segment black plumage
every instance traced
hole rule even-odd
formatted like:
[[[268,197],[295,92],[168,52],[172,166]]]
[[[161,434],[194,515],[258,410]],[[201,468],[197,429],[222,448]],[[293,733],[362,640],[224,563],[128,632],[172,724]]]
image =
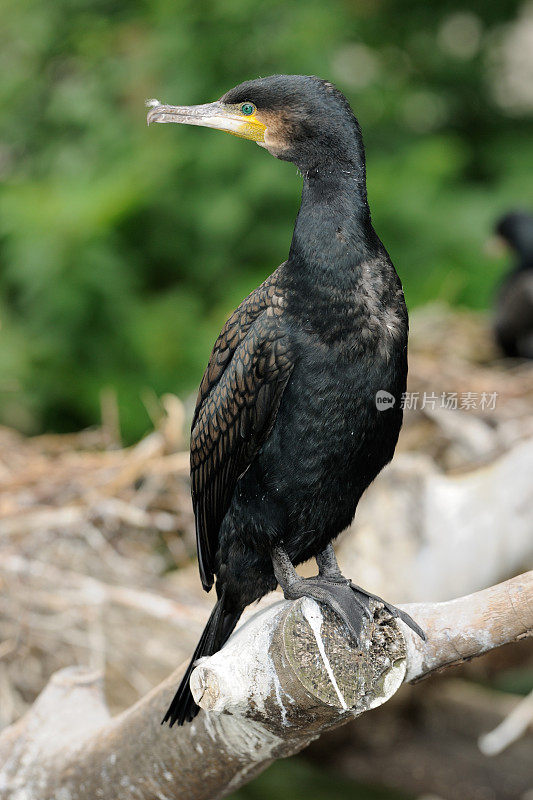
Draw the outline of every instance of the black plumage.
[[[503,239],[512,250],[514,257],[514,264],[499,288],[496,299],[494,319],[494,330],[496,341],[505,356],[517,358],[533,358],[533,215],[526,212],[515,211],[507,214],[498,221],[495,230],[496,234]]]
[[[215,345],[199,391],[191,437],[191,472],[200,572],[204,588],[209,591],[216,576],[217,603],[165,720],[182,724],[198,713],[187,682],[196,659],[219,649],[232,632],[244,608],[280,584],[288,597],[310,596],[331,606],[357,638],[370,595],[341,576],[330,543],[351,521],[362,493],[393,455],[402,422],[401,397],[406,387],[408,318],[401,284],[387,253],[372,226],[367,199],[364,150],[359,125],[345,97],[331,84],[313,77],[277,76],[241,84],[215,103],[197,107],[162,106],[153,100],[148,121],[200,123],[253,139],[277,157],[295,162],[303,176],[302,198],[287,261],[245,299],[226,324]],[[320,575],[301,580],[292,566],[316,556]],[[378,391],[388,392],[395,400],[384,410],[375,403]],[[409,617],[401,615],[418,633],[423,634]],[[392,615],[400,613],[387,603]]]

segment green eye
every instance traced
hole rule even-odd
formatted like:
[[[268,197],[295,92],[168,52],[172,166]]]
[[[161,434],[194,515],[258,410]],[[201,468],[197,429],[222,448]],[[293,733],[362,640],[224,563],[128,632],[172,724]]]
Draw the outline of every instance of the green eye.
[[[251,103],[245,103],[241,105],[241,109],[240,109],[242,114],[248,116],[254,113],[256,109],[256,107]]]

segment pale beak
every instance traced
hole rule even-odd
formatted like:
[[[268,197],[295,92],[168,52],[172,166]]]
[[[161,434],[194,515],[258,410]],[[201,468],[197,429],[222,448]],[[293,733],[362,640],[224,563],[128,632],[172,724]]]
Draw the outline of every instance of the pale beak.
[[[225,105],[218,101],[201,105],[189,106],[176,106],[160,104],[158,100],[148,100],[145,104],[151,108],[147,115],[147,122],[149,126],[152,122],[163,123],[179,123],[213,128],[229,132],[240,137],[263,143],[266,126],[253,115],[247,117],[241,113],[238,106]]]

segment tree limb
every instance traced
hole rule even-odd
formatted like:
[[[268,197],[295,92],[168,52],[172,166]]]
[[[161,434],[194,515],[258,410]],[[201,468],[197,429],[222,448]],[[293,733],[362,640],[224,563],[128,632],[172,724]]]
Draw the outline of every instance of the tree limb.
[[[478,744],[482,753],[487,756],[494,756],[499,754],[522,736],[533,723],[533,690],[525,697],[523,697],[513,709],[498,726],[491,731],[479,737]]]
[[[376,605],[373,621],[365,626],[358,649],[352,646],[337,619],[310,599],[277,603],[258,613],[239,628],[222,651],[199,664],[190,679],[194,695],[204,710],[192,724],[178,729],[161,728],[159,722],[181,677],[181,668],[123,714],[111,719],[104,700],[100,674],[73,668],[60,671],[53,677],[28,713],[0,736],[0,800],[173,800],[201,800],[225,796],[267,767],[274,759],[297,752],[328,728],[337,726],[387,701],[404,681],[410,681],[533,633],[533,571],[499,585],[454,601],[403,606],[429,634],[425,644],[402,624],[392,620]]]

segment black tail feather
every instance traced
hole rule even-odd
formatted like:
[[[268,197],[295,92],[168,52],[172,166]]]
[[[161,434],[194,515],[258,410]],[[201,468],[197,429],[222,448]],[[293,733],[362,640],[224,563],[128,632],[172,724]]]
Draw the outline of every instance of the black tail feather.
[[[215,606],[205,627],[198,644],[177,691],[163,719],[162,724],[168,722],[171,728],[176,722],[180,727],[186,722],[192,721],[199,712],[199,708],[193,698],[189,684],[189,680],[196,661],[202,657],[212,655],[220,649],[231,635],[240,617],[242,612],[234,613],[229,612],[224,609],[224,595],[222,595]]]

